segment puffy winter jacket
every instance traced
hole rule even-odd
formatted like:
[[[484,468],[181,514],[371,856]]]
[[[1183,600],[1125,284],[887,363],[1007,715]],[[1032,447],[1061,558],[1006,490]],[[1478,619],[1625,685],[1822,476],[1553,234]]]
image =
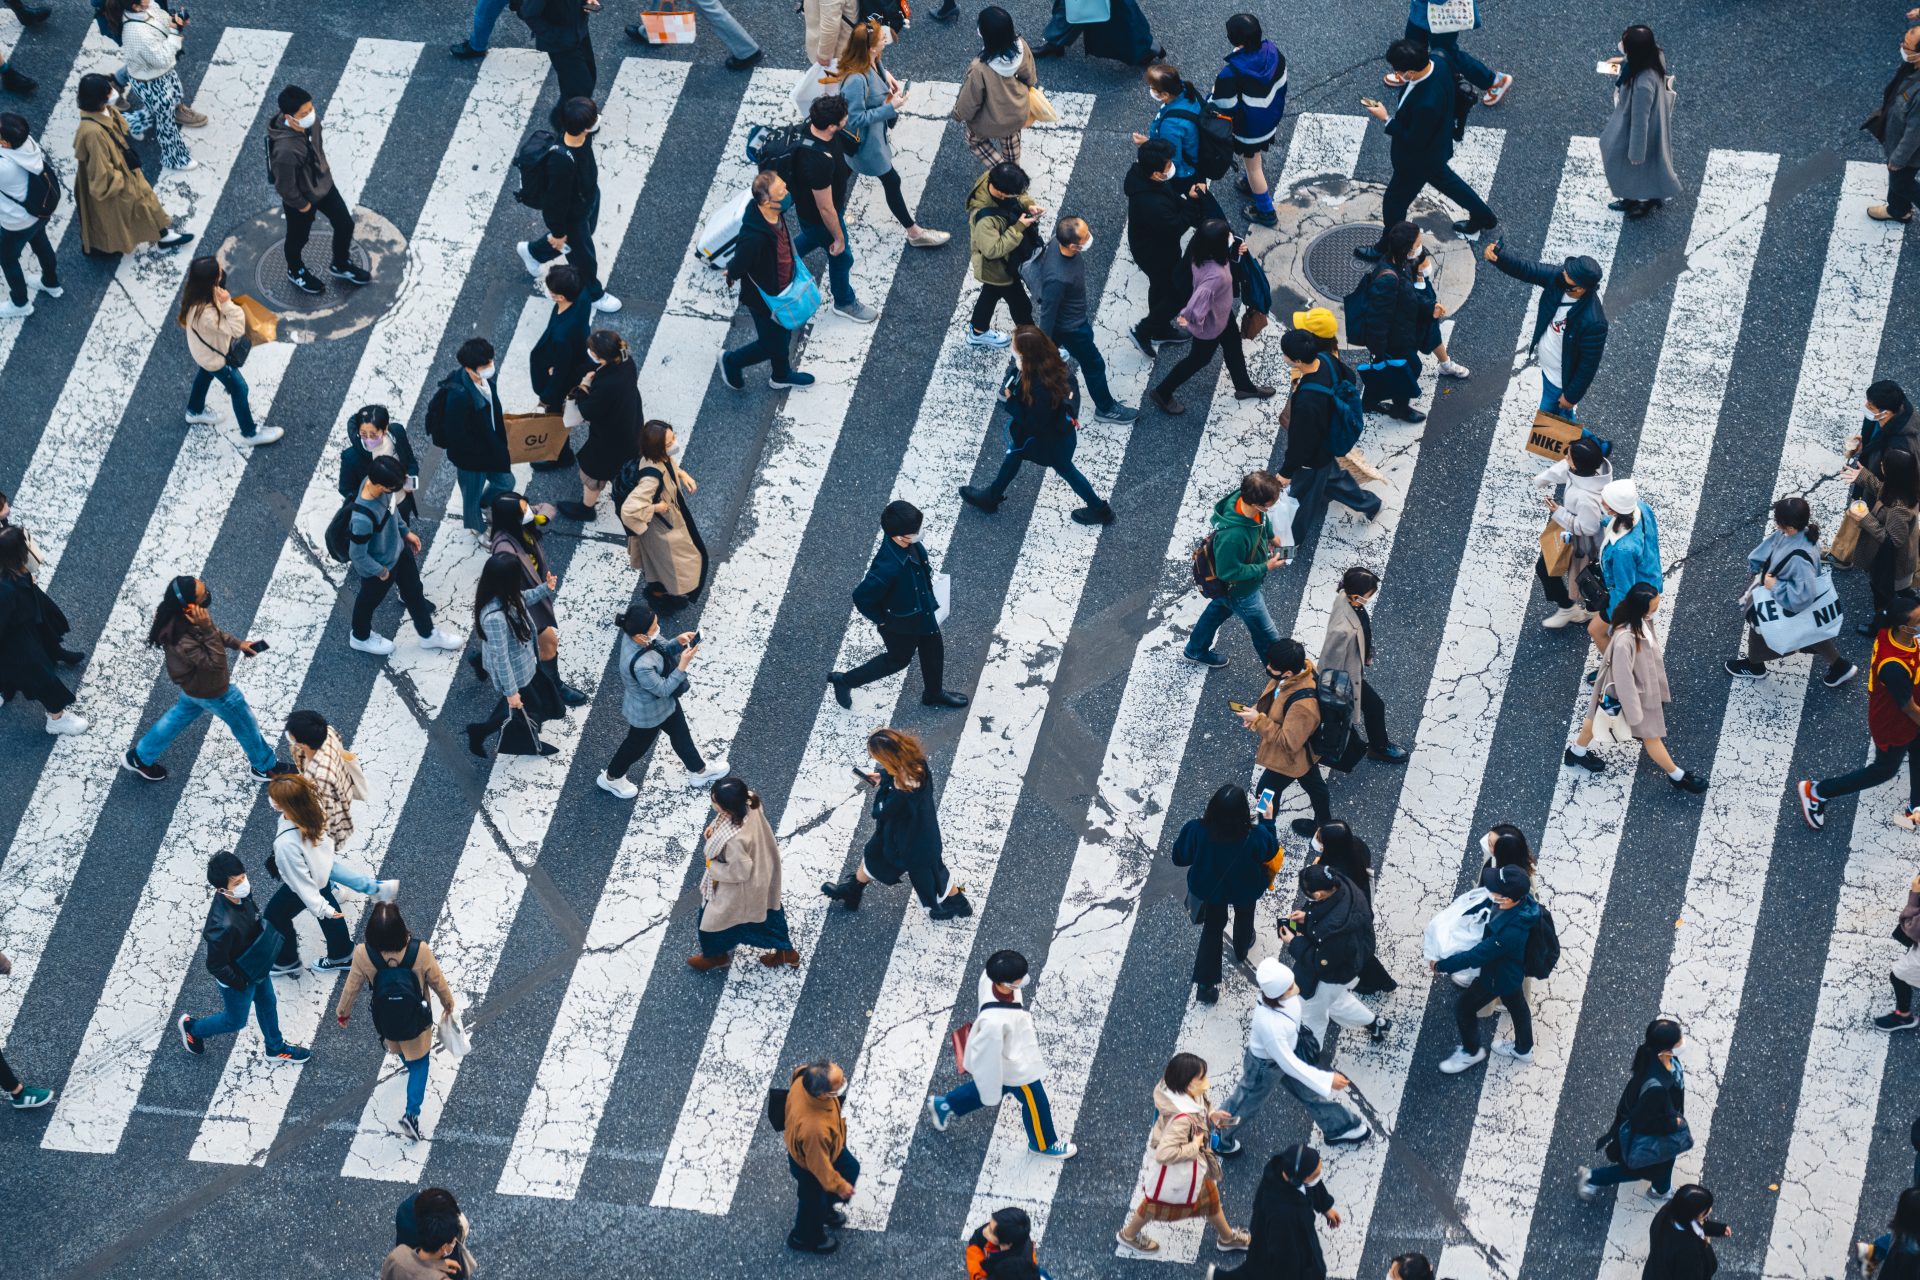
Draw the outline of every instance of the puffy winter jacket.
[[[1524,961],[1527,943],[1542,911],[1539,903],[1530,896],[1511,908],[1494,911],[1489,918],[1481,941],[1468,950],[1443,958],[1435,963],[1438,972],[1451,973],[1476,967],[1494,995],[1509,995],[1520,990],[1524,976]]]

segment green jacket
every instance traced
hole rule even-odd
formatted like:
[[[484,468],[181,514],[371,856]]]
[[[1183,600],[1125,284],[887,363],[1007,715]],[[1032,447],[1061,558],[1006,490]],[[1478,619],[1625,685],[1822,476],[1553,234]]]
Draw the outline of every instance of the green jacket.
[[[974,278],[984,285],[1006,286],[1015,283],[1018,277],[1015,270],[1006,260],[1019,244],[1026,230],[1018,221],[996,214],[975,218],[974,212],[997,205],[988,188],[988,173],[983,173],[976,182],[967,202],[970,230],[971,265]],[[1023,209],[1034,207],[1031,195],[1022,194],[1017,201]]]
[[[1244,516],[1234,507],[1240,495],[1236,489],[1216,503],[1211,520],[1214,531],[1214,561],[1216,577],[1228,585],[1231,596],[1243,598],[1258,591],[1268,571],[1266,564],[1275,530],[1263,514],[1257,522]]]

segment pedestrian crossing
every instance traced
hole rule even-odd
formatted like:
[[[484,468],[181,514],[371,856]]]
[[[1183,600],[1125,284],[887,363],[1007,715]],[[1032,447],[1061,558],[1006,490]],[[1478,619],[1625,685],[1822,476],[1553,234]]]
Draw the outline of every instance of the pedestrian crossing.
[[[1184,433],[1181,476],[1155,475],[1170,514],[1138,574],[1145,607],[1118,639],[1080,622],[1116,532],[1070,521],[1077,500],[1054,474],[1023,481],[994,521],[1018,543],[1001,580],[954,552],[974,534],[953,490],[998,461],[1002,352],[968,346],[969,277],[938,334],[906,327],[907,245],[874,183],[860,180],[848,216],[856,291],[881,317],[865,326],[822,309],[795,357],[819,382],[781,398],[755,457],[694,447],[745,404],[710,375],[736,327],[737,297],[689,252],[681,257],[639,360],[648,415],[672,422],[694,474],[725,465],[746,478],[740,518],[715,538],[686,713],[710,761],[746,746],[770,700],[810,704],[773,775],[749,777],[775,815],[799,970],[743,965],[707,983],[691,1076],[649,1081],[663,1129],[633,1201],[697,1215],[758,1216],[746,1179],[786,1176],[762,1121],[767,1088],[830,1042],[855,1081],[846,1118],[864,1172],[846,1214],[854,1231],[921,1231],[919,1170],[965,1161],[973,1189],[934,1230],[962,1235],[1001,1204],[1025,1206],[1044,1245],[1112,1267],[1107,1234],[1083,1235],[1089,1203],[1119,1226],[1133,1188],[1150,1084],[1176,1048],[1207,1058],[1217,1106],[1238,1076],[1250,985],[1231,965],[1217,1006],[1182,997],[1146,1022],[1116,1016],[1190,963],[1192,934],[1150,885],[1173,818],[1250,763],[1240,734],[1220,731],[1212,704],[1256,682],[1236,623],[1222,633],[1236,667],[1218,675],[1177,660],[1199,608],[1186,565],[1212,503],[1284,445],[1275,402],[1237,401],[1223,377],[1201,416],[1083,424],[1078,462],[1100,494],[1134,492],[1148,434]],[[1316,653],[1339,572],[1363,562],[1393,581],[1417,484],[1463,457],[1483,473],[1448,534],[1464,547],[1414,718],[1418,670],[1397,669],[1396,728],[1416,749],[1378,811],[1350,815],[1383,856],[1375,903],[1381,959],[1403,985],[1374,1004],[1396,1024],[1378,1045],[1345,1035],[1333,1049],[1380,1136],[1329,1156],[1329,1181],[1350,1227],[1324,1238],[1333,1275],[1373,1274],[1401,1247],[1426,1247],[1452,1277],[1516,1277],[1537,1268],[1573,1173],[1550,1160],[1562,1135],[1611,1105],[1577,1093],[1575,1043],[1627,1062],[1639,1028],[1581,1025],[1615,890],[1635,850],[1625,819],[1641,776],[1623,748],[1598,777],[1561,770],[1527,822],[1565,952],[1535,998],[1536,1065],[1495,1062],[1442,1093],[1420,1051],[1450,1035],[1451,988],[1429,997],[1420,930],[1478,866],[1477,832],[1505,792],[1493,773],[1495,732],[1529,691],[1514,667],[1532,600],[1538,509],[1520,442],[1540,385],[1525,355],[1535,312],[1483,264],[1456,341],[1518,323],[1511,360],[1477,358],[1479,384],[1506,382],[1488,427],[1369,418],[1362,447],[1384,473],[1377,521],[1335,510],[1314,549],[1267,583],[1276,617]],[[323,1141],[343,1178],[417,1185],[463,1131],[493,1137],[499,1195],[575,1201],[586,1191],[622,1081],[652,1067],[639,1019],[670,979],[657,962],[693,932],[688,886],[709,804],[657,750],[603,882],[589,899],[561,897],[541,862],[575,837],[574,804],[601,804],[580,749],[619,714],[606,622],[636,590],[611,511],[562,553],[561,663],[594,705],[546,729],[559,754],[484,765],[440,903],[407,896],[470,1023],[521,976],[516,930],[532,896],[577,948],[536,1040],[513,1047],[530,1087],[503,1111],[471,1112],[459,1061],[436,1051],[418,1142],[397,1134],[405,1077],[396,1060],[323,1036],[338,987],[329,973],[275,980],[286,1038],[357,1059],[348,1134]],[[17,1068],[61,1091],[38,1142],[61,1159],[122,1158],[172,1020],[205,997],[198,953],[207,851],[241,846],[261,807],[234,739],[215,731],[157,792],[114,772],[162,675],[143,638],[158,583],[213,564],[256,467],[219,395],[219,422],[187,430],[118,577],[78,692],[93,731],[0,766],[27,799],[0,861],[0,941],[15,969],[0,986],[0,1036]],[[946,860],[976,914],[939,922],[908,905],[888,951],[869,954],[871,1010],[823,1004],[812,963],[839,918],[815,890],[856,856],[864,806],[845,771],[919,678],[910,672],[857,690],[845,712],[817,674],[780,664],[782,610],[829,577],[804,553],[861,557],[807,538],[834,514],[836,468],[894,466],[852,434],[854,403],[907,344],[938,348],[925,387],[886,387],[910,427],[890,493],[923,509],[928,552],[955,581],[950,629],[992,636],[935,760]],[[411,274],[315,420],[326,437],[306,486],[280,502],[286,527],[250,626],[221,610],[222,625],[271,644],[235,676],[270,736],[345,657],[340,569],[317,548],[337,500],[334,426],[365,402],[417,423],[431,377],[470,328],[461,310],[535,223],[504,196],[514,146],[544,110],[546,58],[503,47],[479,64],[410,230]],[[1782,156],[1720,148],[1700,164],[1670,295],[1639,277],[1615,326],[1644,336],[1610,353],[1590,405],[1659,519],[1668,576],[1662,614],[1724,607],[1719,580],[1679,592],[1682,564],[1713,553],[1700,535],[1726,432],[1757,430],[1728,395],[1776,223],[1805,213],[1772,189]],[[1832,921],[1803,938],[1820,989],[1799,1079],[1781,1080],[1778,1196],[1726,1191],[1766,1277],[1837,1275],[1855,1233],[1890,1207],[1861,1201],[1886,1146],[1830,1139],[1906,1122],[1880,1102],[1912,1069],[1869,1024],[1911,855],[1877,791],[1860,798]],[[1759,965],[1760,891],[1810,701],[1850,697],[1853,757],[1862,695],[1812,690],[1801,657],[1708,710],[1675,704],[1676,753],[1715,782],[1674,848],[1691,850],[1659,1007],[1685,1024],[1693,1148],[1680,1176],[1734,1180],[1714,1159],[1715,1107]],[[6,488],[46,558],[39,580],[59,599],[117,504],[98,482],[175,344],[172,314],[189,253],[122,259],[20,476]],[[1899,227],[1865,219],[1885,170],[1857,162],[1793,199],[1820,207],[1825,246],[1773,485],[1837,522],[1839,452],[1877,365],[1903,244]],[[762,67],[745,80],[712,173],[676,163],[695,67],[634,57],[603,81],[601,259],[613,292],[633,258],[665,250],[636,212],[666,190],[700,225],[749,181],[746,130],[787,116],[795,72]],[[371,786],[349,855],[383,875],[411,876],[415,825],[447,814],[421,780],[434,754],[471,769],[452,711],[460,654],[420,650],[402,625],[389,659],[351,658],[362,705],[320,706],[358,752]],[[953,1083],[946,1046],[986,954],[1007,945],[1028,954],[1054,1121],[1082,1155],[1068,1164],[1033,1158],[1016,1114],[934,1135],[921,1124],[926,1096]],[[156,184],[177,225],[217,244],[216,206],[253,173],[260,109],[300,50],[288,32],[228,28],[192,98],[212,121],[192,139],[201,167]],[[152,867],[125,885],[113,962],[63,1065],[17,1036],[45,1022],[35,983],[100,940],[67,910],[109,804],[158,804]],[[288,1117],[326,1102],[313,1070],[267,1063],[252,1025],[234,1038],[177,1154],[211,1166],[310,1162],[318,1145]],[[1472,128],[1454,167],[1520,227],[1525,199],[1547,210],[1537,256],[1579,254],[1654,272],[1613,212],[1594,138],[1570,138],[1552,190],[1505,188],[1517,135]],[[420,43],[363,38],[323,94],[334,177],[352,207],[407,124],[400,104],[423,66]],[[1062,715],[1061,664],[1085,646],[1115,648],[1101,769],[1064,844],[1022,843],[1019,817],[1055,785],[1042,728]],[[923,80],[890,136],[907,203],[952,226],[974,168],[947,116],[957,86]],[[1096,140],[1092,96],[1056,92],[1059,121],[1027,131],[1025,164],[1048,219],[1118,182]],[[1154,371],[1127,338],[1146,289],[1118,224],[1095,229],[1111,258],[1093,315],[1115,397],[1139,403]],[[1410,1239],[1395,1160],[1406,1124],[1450,1125],[1465,1148],[1447,1172],[1444,1238]],[[1380,179],[1362,116],[1296,116],[1278,188],[1322,174]],[[443,627],[464,634],[482,550],[458,528],[456,495],[427,540],[422,575]],[[1590,1215],[1599,1249],[1580,1275],[1638,1275],[1652,1207],[1625,1193]],[[549,305],[536,293],[510,306],[498,361],[503,403],[530,404],[526,362]],[[257,418],[281,417],[311,355],[278,343],[257,349],[246,370]],[[1200,1223],[1154,1226],[1159,1262],[1202,1259]],[[1296,1112],[1278,1102],[1248,1135],[1256,1149],[1308,1136]],[[1284,385],[1280,318],[1247,352],[1254,380]],[[32,318],[0,321],[0,374],[36,355]],[[1294,839],[1249,963],[1278,949],[1272,927],[1304,850]],[[1035,879],[1060,886],[1036,932],[1005,929]],[[870,627],[852,612],[836,645],[843,670],[876,651]],[[74,112],[60,105],[42,135],[69,182]],[[89,33],[68,76],[114,69],[118,50]],[[1710,528],[1746,549],[1763,521],[1721,509]],[[1229,1174],[1230,1217],[1242,1223],[1257,1161]],[[447,492],[425,476],[423,512]]]

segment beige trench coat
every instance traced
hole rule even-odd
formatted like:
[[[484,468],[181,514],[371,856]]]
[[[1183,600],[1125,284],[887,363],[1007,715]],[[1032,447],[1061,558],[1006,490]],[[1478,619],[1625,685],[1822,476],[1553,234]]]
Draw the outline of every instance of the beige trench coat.
[[[1663,710],[1671,696],[1662,652],[1649,621],[1641,623],[1645,635],[1636,638],[1630,626],[1615,629],[1607,649],[1601,656],[1600,667],[1590,698],[1588,716],[1596,714],[1601,695],[1611,688],[1621,704],[1621,714],[1631,734],[1638,739],[1664,739],[1667,733]]]
[[[648,583],[657,585],[672,595],[688,595],[700,588],[705,566],[705,553],[693,533],[677,468],[670,465],[662,468],[663,478],[644,474],[621,508],[620,518],[628,533],[629,565],[641,572]],[[668,503],[668,510],[657,514],[652,508],[658,501]],[[642,466],[655,465],[643,460]]]
[[[428,943],[421,938],[413,969],[423,993],[430,991],[440,1004],[437,1021],[442,1020],[455,1008],[452,992]],[[366,944],[355,947],[351,964],[336,1010],[337,1018],[349,1015],[362,987],[370,984],[375,974]],[[408,1061],[415,1061],[430,1051],[436,1026],[430,1025],[426,1031],[404,1042],[383,1040],[386,1049]],[[401,959],[405,951],[381,952],[384,962],[391,964]]]
[[[101,112],[81,114],[73,145],[77,163],[74,193],[76,212],[85,251],[104,253],[127,253],[144,243],[157,241],[170,228],[170,219],[142,173],[128,166],[124,153],[130,142],[126,119],[110,105]]]
[[[760,923],[781,906],[781,866],[777,842],[762,807],[749,807],[745,820],[719,850],[708,849],[708,865],[702,881],[704,908],[699,927],[703,933],[719,933],[738,925]]]

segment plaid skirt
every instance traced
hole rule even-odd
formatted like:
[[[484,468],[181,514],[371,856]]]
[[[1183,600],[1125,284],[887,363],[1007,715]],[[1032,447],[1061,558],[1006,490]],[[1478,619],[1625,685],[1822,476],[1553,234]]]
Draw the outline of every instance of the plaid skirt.
[[[984,138],[976,134],[969,124],[964,130],[965,144],[981,163],[989,167],[1003,162],[1018,163],[1021,153],[1021,135],[1017,133],[1008,138],[998,139]]]
[[[1135,1212],[1148,1222],[1174,1222],[1197,1218],[1210,1218],[1220,1210],[1221,1203],[1217,1183],[1213,1178],[1207,1178],[1195,1203],[1191,1205],[1170,1204],[1149,1200],[1143,1197],[1135,1207]]]

